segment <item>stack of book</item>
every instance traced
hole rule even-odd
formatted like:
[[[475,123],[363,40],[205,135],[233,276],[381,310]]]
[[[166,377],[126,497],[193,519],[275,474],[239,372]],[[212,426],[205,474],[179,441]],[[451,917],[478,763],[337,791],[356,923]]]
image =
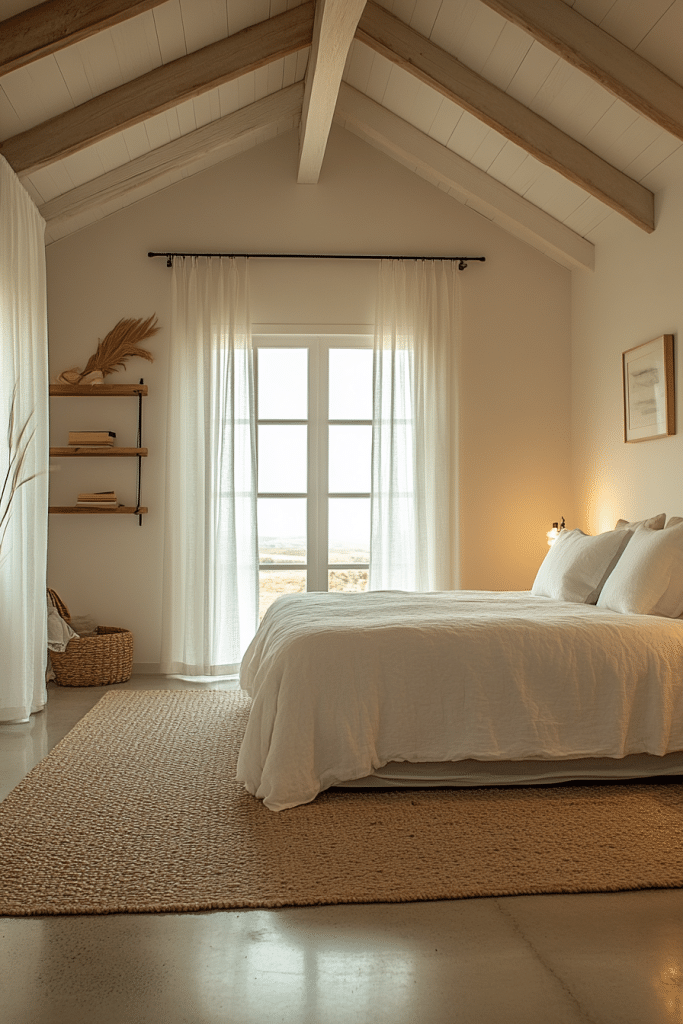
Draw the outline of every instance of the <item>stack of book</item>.
[[[101,450],[108,447],[113,447],[115,442],[116,436],[115,432],[109,431],[69,431],[69,446],[81,448],[86,447],[91,447]]]
[[[114,509],[118,507],[116,495],[114,491],[107,491],[103,492],[97,492],[89,493],[87,492],[79,493],[76,507],[105,508]]]

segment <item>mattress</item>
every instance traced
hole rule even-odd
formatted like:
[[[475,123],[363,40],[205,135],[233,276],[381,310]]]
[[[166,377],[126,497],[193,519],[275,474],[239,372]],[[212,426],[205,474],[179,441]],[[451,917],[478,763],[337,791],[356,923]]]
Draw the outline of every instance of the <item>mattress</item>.
[[[238,760],[237,778],[271,810],[283,810],[314,799],[322,789],[372,776],[389,763],[577,761],[587,758],[623,759],[640,753],[660,757],[683,749],[683,621],[654,616],[624,615],[604,609],[518,593],[456,591],[430,594],[391,591],[360,594],[307,593],[282,597],[269,608],[241,665],[240,684],[252,697],[252,706]]]
[[[607,781],[683,775],[683,750],[660,756],[645,754],[634,754],[621,758],[584,758],[559,761],[502,761],[484,762],[468,759],[456,762],[427,762],[421,763],[391,762],[365,777],[341,783],[337,788],[399,788],[464,787],[552,784],[580,781]]]

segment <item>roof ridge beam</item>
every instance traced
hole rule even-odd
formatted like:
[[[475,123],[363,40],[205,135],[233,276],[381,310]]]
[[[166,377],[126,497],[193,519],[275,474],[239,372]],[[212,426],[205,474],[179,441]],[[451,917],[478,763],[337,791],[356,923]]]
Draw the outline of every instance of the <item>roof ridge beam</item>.
[[[311,52],[306,72],[305,90],[300,130],[300,141],[298,182],[312,184],[318,182],[340,85],[348,53],[366,0],[316,0],[315,14]]]

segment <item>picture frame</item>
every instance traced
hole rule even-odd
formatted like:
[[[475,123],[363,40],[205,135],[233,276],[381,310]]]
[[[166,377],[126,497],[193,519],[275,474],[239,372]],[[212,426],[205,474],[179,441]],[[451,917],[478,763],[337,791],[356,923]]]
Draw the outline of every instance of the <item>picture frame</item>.
[[[675,435],[674,345],[672,334],[665,334],[649,342],[631,348],[622,354],[622,364],[624,403],[624,441],[630,443]]]

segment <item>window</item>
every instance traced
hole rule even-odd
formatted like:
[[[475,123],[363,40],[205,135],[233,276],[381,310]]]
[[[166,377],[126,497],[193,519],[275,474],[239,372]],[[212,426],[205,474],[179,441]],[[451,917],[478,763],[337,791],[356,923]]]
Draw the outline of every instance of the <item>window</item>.
[[[302,336],[255,336],[256,378],[260,616],[280,594],[308,591],[358,591],[367,589],[370,552],[370,510],[372,426],[372,338],[358,335]]]

